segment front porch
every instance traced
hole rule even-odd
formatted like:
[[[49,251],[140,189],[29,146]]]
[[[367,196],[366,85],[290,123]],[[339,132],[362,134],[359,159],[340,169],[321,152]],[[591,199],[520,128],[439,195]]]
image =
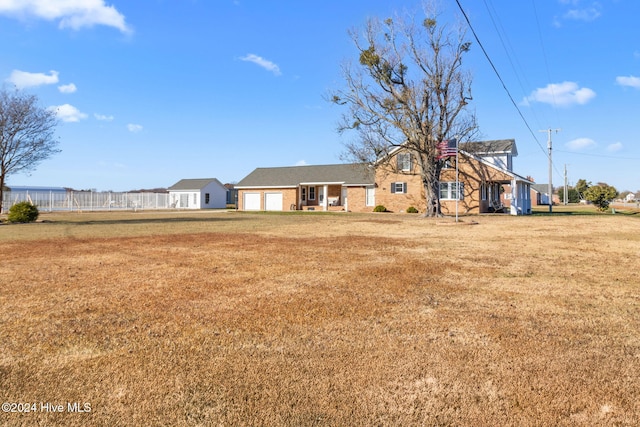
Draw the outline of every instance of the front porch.
[[[346,211],[346,188],[340,183],[301,183],[298,187],[298,202],[296,206],[292,206],[292,210],[321,211]]]
[[[530,182],[514,178],[508,181],[490,181],[481,184],[481,194],[480,213],[502,213],[516,215],[531,214]]]

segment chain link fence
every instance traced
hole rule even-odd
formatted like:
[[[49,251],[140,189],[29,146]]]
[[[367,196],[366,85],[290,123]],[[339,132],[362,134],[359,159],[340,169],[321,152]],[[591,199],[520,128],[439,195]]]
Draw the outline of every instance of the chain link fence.
[[[137,193],[125,192],[51,191],[4,191],[2,208],[5,213],[16,203],[27,201],[37,206],[40,211],[91,211],[161,209],[172,208],[169,193],[157,193],[141,192]]]

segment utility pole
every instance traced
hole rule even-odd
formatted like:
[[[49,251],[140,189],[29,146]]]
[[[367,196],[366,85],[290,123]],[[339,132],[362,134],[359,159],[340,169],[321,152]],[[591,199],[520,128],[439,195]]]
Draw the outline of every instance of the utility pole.
[[[564,185],[563,200],[565,207],[568,203],[568,193],[567,174],[567,166],[565,163],[564,168]]]
[[[548,186],[549,208],[549,213],[552,213],[553,199],[552,171],[552,142],[551,135],[553,131],[558,132],[562,129],[552,129],[550,128],[546,130],[541,130],[540,132],[548,132],[548,159],[549,163],[548,168]]]

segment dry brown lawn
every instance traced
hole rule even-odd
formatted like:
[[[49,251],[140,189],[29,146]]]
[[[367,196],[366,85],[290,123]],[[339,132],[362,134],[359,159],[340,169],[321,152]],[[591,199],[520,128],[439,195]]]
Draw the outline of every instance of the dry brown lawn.
[[[45,214],[40,224],[0,225],[0,402],[35,403],[35,413],[0,413],[0,425],[209,426],[372,426],[376,425],[551,426],[640,425],[640,221],[636,216],[614,215],[587,216],[565,215],[523,217],[497,216],[466,217],[459,225],[398,214],[273,215],[232,213]],[[71,413],[68,403],[90,404],[90,412]],[[46,403],[63,406],[64,413],[46,412]]]

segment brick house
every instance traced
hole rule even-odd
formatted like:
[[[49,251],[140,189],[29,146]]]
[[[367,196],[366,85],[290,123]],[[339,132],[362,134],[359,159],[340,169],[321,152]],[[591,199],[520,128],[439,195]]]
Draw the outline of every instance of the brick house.
[[[440,196],[441,209],[444,214],[454,214],[457,208],[460,214],[471,214],[501,212],[517,215],[531,213],[530,187],[534,182],[512,172],[513,157],[517,156],[517,147],[513,139],[464,143],[460,145],[458,160],[458,180],[456,181],[455,157],[451,157],[446,160],[440,176]],[[420,211],[424,211],[424,189],[412,154],[399,147],[390,153],[391,159],[376,169],[376,204],[384,205],[389,211],[401,212],[412,206]]]
[[[391,158],[372,167],[359,164],[324,165],[275,168],[258,168],[237,184],[239,210],[339,210],[359,212],[371,212],[376,205],[382,205],[392,212],[403,212],[411,206],[424,213],[424,189],[412,154],[400,147],[388,154]],[[442,213],[454,214],[457,208],[460,214],[499,212],[511,213],[515,215],[531,213],[530,187],[533,182],[512,172],[513,157],[518,156],[514,139],[461,144],[458,159],[458,180],[456,181],[455,156],[446,161],[440,177],[440,198]]]

